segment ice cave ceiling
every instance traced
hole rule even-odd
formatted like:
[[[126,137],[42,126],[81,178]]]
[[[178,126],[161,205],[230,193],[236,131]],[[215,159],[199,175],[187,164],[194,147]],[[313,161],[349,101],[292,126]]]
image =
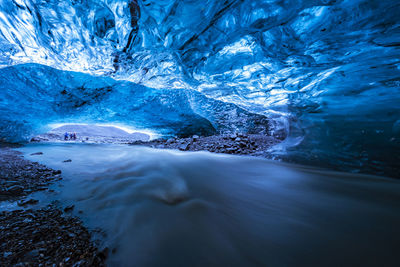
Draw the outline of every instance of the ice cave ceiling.
[[[0,0],[0,138],[9,141],[21,141],[40,131],[50,123],[66,121],[101,122],[117,122],[170,135],[210,134],[227,131],[259,131],[288,137],[280,146],[274,148],[273,155],[299,162],[313,162],[323,166],[339,166],[348,170],[400,176],[400,1],[393,0],[180,0]]]

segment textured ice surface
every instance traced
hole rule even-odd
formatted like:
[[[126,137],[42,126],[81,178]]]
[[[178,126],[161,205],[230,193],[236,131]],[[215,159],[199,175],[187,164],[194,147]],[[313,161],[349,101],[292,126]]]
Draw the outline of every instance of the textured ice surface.
[[[0,0],[0,65],[6,66],[29,62],[40,63],[60,69],[109,76],[117,80],[127,80],[153,88],[193,89],[213,99],[235,104],[247,111],[265,115],[273,119],[273,131],[285,130],[290,138],[274,152],[282,157],[332,166],[355,171],[359,170],[399,176],[400,122],[400,2],[395,0],[225,0],[194,0],[188,1],[166,0],[67,0],[63,1],[49,0]],[[100,97],[84,107],[86,118],[103,121],[131,121],[133,117],[127,112],[116,111],[118,105],[123,109],[131,91],[127,90],[117,106],[109,107],[110,102]],[[209,104],[205,107],[197,101],[190,101],[192,112],[214,123]],[[18,128],[24,130],[26,135],[41,125],[42,117]],[[190,98],[187,91],[178,92],[171,90],[173,94],[165,99],[175,105],[176,97]],[[144,127],[164,128],[165,124],[152,125],[151,113],[139,123]],[[177,121],[172,112],[163,114],[162,120]],[[1,115],[8,128],[13,127],[6,123],[18,117]],[[63,113],[69,118],[80,117],[66,108]],[[163,132],[179,132],[178,127],[167,126]],[[107,107],[120,116],[105,112]],[[219,112],[230,105],[220,105]],[[99,83],[112,80],[98,79]],[[22,136],[19,131],[14,136]],[[9,112],[7,107],[2,114]]]
[[[130,126],[136,129],[151,129],[162,135],[190,136],[196,134],[209,135],[221,132],[235,132],[235,131],[268,133],[270,128],[268,119],[264,116],[250,113],[240,108],[235,105],[208,98],[198,92],[191,90],[167,89],[154,89],[126,81],[118,81],[105,77],[97,77],[82,73],[61,71],[43,65],[33,64],[25,64],[0,69],[0,138],[10,141],[21,141],[34,135],[49,130],[49,125],[56,123],[84,122],[89,123],[115,123]]]

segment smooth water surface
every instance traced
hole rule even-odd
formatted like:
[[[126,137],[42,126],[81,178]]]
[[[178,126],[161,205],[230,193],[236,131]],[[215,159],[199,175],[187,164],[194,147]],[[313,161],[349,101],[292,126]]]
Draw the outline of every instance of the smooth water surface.
[[[112,252],[108,261],[111,266],[337,266],[396,266],[398,262],[398,248],[400,244],[400,182],[392,179],[332,172],[257,158],[211,154],[207,152],[182,152],[121,145],[67,144],[43,145],[37,144],[21,148],[28,159],[38,161],[63,172],[64,180],[58,198],[64,203],[75,203],[75,213],[80,216],[91,229],[100,228],[107,234],[102,239],[104,246],[108,246]],[[39,151],[44,152],[43,156],[32,156],[28,154]],[[71,163],[62,163],[67,159],[72,159]]]

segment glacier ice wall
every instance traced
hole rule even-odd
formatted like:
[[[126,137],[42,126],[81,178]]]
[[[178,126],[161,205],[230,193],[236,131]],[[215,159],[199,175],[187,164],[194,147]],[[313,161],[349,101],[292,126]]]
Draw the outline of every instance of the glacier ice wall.
[[[251,113],[235,105],[208,98],[196,91],[190,90],[166,89],[153,89],[127,81],[116,81],[107,77],[99,77],[77,72],[61,71],[47,66],[35,64],[21,64],[0,69],[0,138],[9,141],[21,141],[37,134],[45,132],[51,124],[76,122],[95,123],[118,123],[138,129],[150,129],[159,134],[185,137],[197,134],[210,135],[222,132],[255,132],[268,134],[271,127],[270,122],[265,116]]]
[[[400,2],[395,0],[192,0],[64,0],[0,0],[0,66],[6,67],[23,63],[39,63],[63,70],[83,72],[136,83],[161,90],[172,89],[197,91],[209,99],[219,100],[219,111],[232,104],[249,113],[264,115],[271,120],[270,133],[285,131],[288,138],[281,146],[274,148],[273,155],[298,162],[312,162],[345,170],[360,171],[399,176],[400,144],[400,23],[398,19],[400,12]],[[194,113],[215,124],[210,111],[214,105],[202,105],[192,100],[191,108]],[[121,120],[132,118],[121,116]]]

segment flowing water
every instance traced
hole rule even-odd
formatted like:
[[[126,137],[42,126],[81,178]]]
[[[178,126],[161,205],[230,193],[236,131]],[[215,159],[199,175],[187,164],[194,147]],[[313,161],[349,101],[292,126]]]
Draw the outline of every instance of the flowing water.
[[[62,170],[64,180],[58,188],[59,194],[48,195],[49,200],[57,198],[64,205],[75,204],[74,214],[80,216],[90,229],[100,228],[106,234],[100,237],[102,244],[110,249],[108,264],[112,266],[341,266],[396,266],[398,262],[398,248],[400,244],[400,181],[381,177],[339,173],[297,165],[293,165],[257,158],[214,154],[206,152],[182,152],[121,145],[69,144],[36,144],[20,148],[28,159],[41,162],[52,168]],[[42,156],[29,156],[34,152],[42,151]],[[70,163],[63,163],[67,159],[72,159]]]

